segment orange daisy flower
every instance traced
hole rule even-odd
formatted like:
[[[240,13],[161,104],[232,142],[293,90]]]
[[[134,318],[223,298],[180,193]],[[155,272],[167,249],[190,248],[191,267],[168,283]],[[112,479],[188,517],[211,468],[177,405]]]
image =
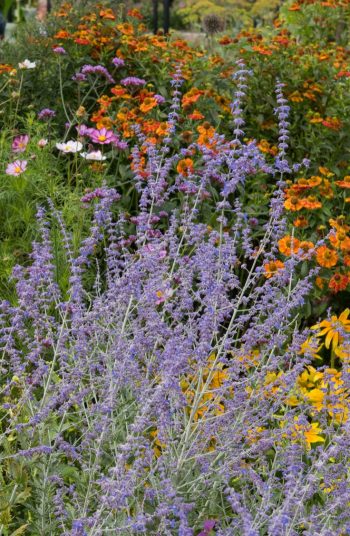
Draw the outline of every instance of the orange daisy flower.
[[[153,97],[146,97],[140,106],[140,110],[144,113],[146,113],[158,105],[157,100]]]
[[[265,273],[266,274],[264,274],[266,278],[270,278],[274,275],[280,270],[284,268],[284,263],[278,260],[274,260],[276,261],[271,261],[268,263],[264,265]]]
[[[186,158],[179,161],[176,168],[178,173],[184,176],[188,176],[189,173],[193,173],[194,170],[193,165],[193,160],[189,158]]]
[[[182,104],[183,108],[189,107],[190,106],[198,101],[198,100],[204,92],[195,87],[192,88],[192,89],[183,95],[182,100]]]
[[[294,255],[298,250],[300,246],[300,241],[296,238],[289,235],[287,235],[279,240],[278,243],[279,250],[282,254],[286,256],[290,256],[293,251]]]
[[[331,278],[328,286],[331,291],[335,293],[337,293],[346,289],[348,285],[349,281],[349,280],[348,276],[340,273],[335,273]]]
[[[344,253],[349,253],[350,251],[350,238],[348,237],[341,241],[340,248]]]
[[[163,122],[165,123],[160,123],[156,130],[156,134],[159,136],[165,136],[167,135],[169,126],[167,122]]]
[[[331,235],[329,238],[330,241],[334,247],[342,249],[343,251],[347,251],[350,250],[350,239],[347,235],[344,229],[338,229],[335,235]]]
[[[188,118],[192,120],[200,120],[204,119],[205,116],[198,111],[199,110],[195,110],[190,114],[189,113]]]
[[[107,8],[109,9],[102,9],[99,14],[101,18],[111,20],[115,20],[115,16],[112,10],[113,9]]]
[[[290,196],[292,197],[288,197],[284,203],[284,207],[288,210],[293,211],[298,211],[305,207],[304,206],[302,199],[296,196]]]
[[[207,136],[212,138],[215,133],[215,128],[207,121],[201,125],[197,127],[197,131],[202,135]]]
[[[334,173],[329,170],[328,168],[320,166],[319,168],[319,172],[323,175],[324,175],[328,178],[334,176]]]
[[[335,184],[342,188],[350,188],[350,175],[346,175],[343,179],[344,180],[339,181],[335,181]]]
[[[322,181],[322,178],[318,176],[312,176],[308,179],[308,183],[310,187],[314,187],[320,185]]]
[[[316,257],[317,263],[321,266],[326,268],[330,268],[336,265],[338,260],[338,256],[336,252],[333,250],[324,245],[317,248],[316,253]]]
[[[316,279],[316,286],[322,290],[324,288],[325,280],[324,278],[317,276]]]
[[[304,208],[312,210],[317,209],[322,207],[322,203],[314,196],[307,196],[309,197],[305,198],[302,200]]]
[[[303,216],[301,216],[297,218],[293,221],[293,224],[295,227],[304,228],[308,227],[309,223],[307,218]]]
[[[326,119],[322,121],[322,125],[332,130],[338,131],[342,126],[342,123],[338,118],[326,117]]]
[[[132,24],[125,22],[126,23],[119,24],[115,27],[124,35],[129,35],[129,36],[134,34],[134,28],[132,25]]]
[[[300,250],[302,251],[301,258],[304,259],[308,258],[309,256],[310,251],[314,248],[314,246],[313,242],[309,241],[301,241],[299,245],[299,252]]]
[[[322,183],[319,187],[319,192],[321,196],[327,199],[331,199],[334,197],[334,193],[330,182],[328,179],[323,179],[323,185]]]

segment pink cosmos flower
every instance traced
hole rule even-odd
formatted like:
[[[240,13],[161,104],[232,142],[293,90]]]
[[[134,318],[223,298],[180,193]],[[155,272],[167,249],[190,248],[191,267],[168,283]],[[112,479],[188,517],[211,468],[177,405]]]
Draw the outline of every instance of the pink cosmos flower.
[[[46,146],[48,144],[48,140],[43,138],[39,140],[37,144],[38,146],[38,147],[42,148]]]
[[[7,168],[6,169],[6,174],[8,175],[17,176],[23,173],[26,169],[27,165],[27,161],[26,161],[17,160],[12,163],[8,164]]]
[[[98,161],[102,161],[106,160],[106,156],[103,156],[102,152],[99,150],[96,151],[86,152],[79,153],[83,158],[87,160]]]
[[[90,137],[92,142],[100,144],[110,144],[117,140],[118,139],[115,134],[110,130],[105,129],[107,128],[104,128],[100,129],[89,129],[89,133],[88,134]]]
[[[27,135],[21,135],[13,139],[12,146],[12,151],[15,153],[21,153],[25,151],[28,143],[29,141],[29,136]]]

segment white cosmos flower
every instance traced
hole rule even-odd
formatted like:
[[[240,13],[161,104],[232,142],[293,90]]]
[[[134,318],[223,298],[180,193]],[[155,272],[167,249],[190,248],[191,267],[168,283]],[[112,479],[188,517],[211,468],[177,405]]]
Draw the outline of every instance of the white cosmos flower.
[[[102,161],[106,160],[106,156],[103,156],[101,151],[99,150],[95,150],[97,151],[92,151],[88,153],[83,152],[81,155],[84,159],[89,160],[98,161]]]
[[[31,62],[30,60],[26,59],[24,61],[18,64],[19,68],[22,69],[34,69],[36,66],[36,62]]]
[[[65,153],[76,153],[81,151],[83,146],[81,142],[76,141],[72,140],[69,140],[69,141],[61,143],[56,143],[56,148],[61,151]]]

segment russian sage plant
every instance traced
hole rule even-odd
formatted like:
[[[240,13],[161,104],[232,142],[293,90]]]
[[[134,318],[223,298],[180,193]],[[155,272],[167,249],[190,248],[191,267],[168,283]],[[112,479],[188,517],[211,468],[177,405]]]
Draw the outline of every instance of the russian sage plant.
[[[345,369],[337,392],[328,386],[330,405],[319,410],[316,426],[308,401],[292,402],[298,380],[312,360],[314,350],[300,351],[309,333],[301,329],[297,313],[312,285],[313,271],[302,280],[294,275],[297,264],[305,260],[305,253],[297,250],[285,264],[276,261],[278,239],[284,234],[283,193],[285,176],[293,171],[286,158],[289,110],[278,82],[276,112],[280,127],[279,152],[274,163],[268,165],[254,142],[244,143],[242,110],[248,72],[240,61],[235,74],[236,92],[232,107],[234,127],[233,142],[215,133],[207,145],[193,144],[176,155],[171,149],[176,130],[181,82],[180,71],[174,74],[174,97],[168,121],[170,131],[161,149],[147,142],[136,128],[141,143],[132,150],[132,163],[140,211],[132,215],[118,211],[119,193],[105,186],[84,195],[81,208],[94,212],[90,234],[82,243],[78,256],[73,256],[69,233],[54,206],[37,211],[41,238],[34,243],[29,266],[15,268],[17,303],[1,303],[1,405],[0,454],[5,488],[16,482],[8,508],[12,513],[11,529],[26,525],[26,533],[35,535],[105,535],[109,534],[206,535],[212,530],[218,535],[338,535],[350,532],[348,469],[349,425],[344,415],[349,375]],[[240,200],[248,178],[258,173],[270,174],[276,183],[268,220],[261,223],[260,235],[255,232],[258,221],[248,218]],[[70,276],[68,290],[58,287],[51,227],[59,227]],[[209,227],[201,217],[203,208],[210,206],[213,224]],[[180,161],[188,159],[183,172],[174,173]],[[343,409],[336,408],[340,388],[343,395]]]

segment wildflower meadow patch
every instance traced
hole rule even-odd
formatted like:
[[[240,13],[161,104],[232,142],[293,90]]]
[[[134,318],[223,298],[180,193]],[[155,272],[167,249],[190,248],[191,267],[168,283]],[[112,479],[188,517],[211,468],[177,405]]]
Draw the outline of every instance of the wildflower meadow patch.
[[[350,382],[350,310],[348,303],[349,222],[343,210],[349,177],[335,155],[347,136],[324,107],[324,127],[332,132],[319,161],[320,147],[310,143],[301,125],[312,116],[297,109],[296,93],[291,93],[288,57],[299,47],[298,26],[283,9],[269,36],[256,37],[253,30],[234,37],[219,35],[208,51],[171,36],[150,35],[140,10],[120,11],[111,5],[75,6],[58,3],[48,22],[18,36],[18,47],[0,67],[2,179],[1,191],[0,356],[0,535],[113,535],[230,536],[345,535],[350,533],[349,430]],[[304,10],[310,27],[314,10],[328,8],[315,2],[290,4],[288,14]],[[304,88],[317,101],[319,93],[311,79]],[[262,79],[266,100],[252,99]],[[343,77],[333,77],[337,92],[343,92]],[[336,49],[345,62],[347,43]],[[301,80],[306,81],[304,67],[298,65]],[[262,139],[260,128],[269,130],[269,138]]]

